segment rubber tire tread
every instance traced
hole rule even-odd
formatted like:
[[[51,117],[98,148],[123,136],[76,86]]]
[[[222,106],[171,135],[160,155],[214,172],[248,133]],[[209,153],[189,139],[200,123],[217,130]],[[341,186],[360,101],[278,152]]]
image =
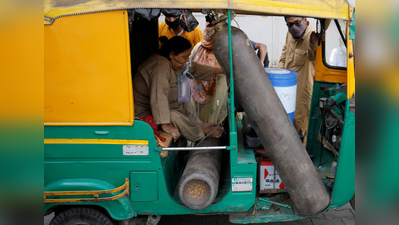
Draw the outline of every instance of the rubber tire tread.
[[[76,222],[80,221],[89,223],[91,225],[114,225],[114,224],[110,218],[103,213],[95,209],[87,207],[74,207],[61,212],[53,218],[49,225],[68,225],[74,222]]]

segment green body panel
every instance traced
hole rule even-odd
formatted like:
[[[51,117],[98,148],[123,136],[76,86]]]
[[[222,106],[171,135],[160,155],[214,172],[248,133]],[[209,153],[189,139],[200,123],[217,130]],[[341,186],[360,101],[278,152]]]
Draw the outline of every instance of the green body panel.
[[[159,176],[159,199],[155,202],[140,202],[140,204],[132,203],[135,208],[135,211],[139,214],[175,215],[180,214],[223,213],[224,212],[247,211],[252,207],[255,201],[255,192],[256,183],[253,184],[254,189],[250,192],[232,192],[230,186],[231,178],[240,177],[252,177],[256,181],[256,174],[257,166],[253,150],[244,149],[243,144],[244,146],[243,140],[239,140],[239,150],[234,150],[230,151],[230,175],[228,179],[221,181],[218,195],[214,203],[210,206],[201,210],[193,210],[186,207],[181,203],[176,192],[176,188],[179,180],[179,169],[177,165],[181,165],[185,163],[179,161],[179,154],[182,152],[170,152],[168,157],[162,159],[164,173]],[[238,126],[237,128],[240,132],[242,129],[241,121],[237,121]],[[232,161],[237,158],[239,160]],[[167,193],[166,189],[169,189]]]
[[[355,114],[350,111],[349,105],[349,100],[346,100],[345,115],[343,115],[340,109],[336,106],[332,108],[333,113],[338,117],[344,121],[344,128],[342,134],[342,140],[339,153],[335,175],[334,185],[332,189],[326,186],[327,190],[332,194],[331,202],[328,208],[336,208],[345,205],[353,197],[355,190]],[[330,180],[325,177],[329,174],[334,174],[331,168],[335,157],[333,153],[322,146],[317,137],[321,125],[322,117],[319,107],[319,98],[326,97],[331,97],[320,90],[321,85],[333,87],[337,84],[315,82],[314,85],[309,121],[309,125],[307,139],[307,150],[310,155],[314,155],[313,162],[324,184],[327,184]],[[343,95],[340,93],[332,93],[335,95]]]
[[[45,144],[44,153],[45,186],[62,179],[93,179],[105,182],[115,187],[122,185],[125,179],[129,177],[132,193],[129,198],[136,214],[143,214],[168,215],[244,211],[249,210],[255,202],[257,166],[253,150],[244,149],[242,139],[238,149],[230,151],[231,178],[244,177],[252,177],[254,181],[252,192],[232,192],[229,185],[225,185],[225,192],[221,191],[221,196],[218,196],[216,203],[202,210],[193,210],[186,207],[180,202],[174,193],[179,177],[177,167],[173,168],[173,164],[182,165],[179,161],[179,153],[172,153],[165,159],[160,159],[151,127],[146,123],[136,120],[133,126],[119,127],[45,127],[44,135],[46,139],[114,139],[148,140],[149,156],[124,156],[122,150],[122,144]],[[131,217],[122,218],[118,209],[112,207],[108,209],[112,217],[118,220],[127,219]],[[134,190],[136,184],[146,189],[136,194]],[[108,203],[103,202],[95,204],[106,208]],[[45,212],[54,205],[45,204]],[[242,123],[237,128],[242,131]],[[105,133],[105,135],[99,135],[95,133]],[[77,186],[77,190],[82,186]]]
[[[340,207],[346,204],[352,198],[355,193],[355,114],[351,112],[350,107],[349,100],[347,100],[343,133],[340,152],[338,160],[337,168],[333,190],[332,197],[332,201],[329,208],[335,208]]]
[[[136,202],[149,201],[153,202],[158,200],[158,185],[157,172],[153,171],[155,172],[131,172],[130,175],[131,184],[130,189],[130,197],[131,201]]]
[[[317,136],[319,132],[322,119],[322,116],[319,107],[319,98],[326,97],[330,97],[320,90],[321,85],[332,87],[336,84],[318,82],[314,82],[313,92],[310,111],[309,122],[307,137],[307,144],[306,148],[309,154],[314,156],[313,160],[312,160],[314,164],[320,175],[320,177],[325,184],[327,182],[326,175],[330,173],[330,169],[331,165],[335,158],[333,154],[329,150],[325,149],[317,139]],[[332,191],[328,189],[328,191]]]
[[[117,187],[101,180],[89,179],[62,179],[50,183],[44,187],[44,191],[82,191],[105,190],[111,190]],[[134,217],[136,214],[134,211],[133,207],[127,197],[122,197],[122,198],[112,201],[101,202],[79,203],[81,205],[94,205],[99,206],[107,210],[111,217],[117,220],[121,220]],[[44,205],[44,212],[55,206],[60,205],[74,205],[77,203],[49,203]],[[72,196],[69,198],[93,198],[93,196],[89,196]],[[119,191],[117,193],[99,196],[102,197],[106,197],[113,196],[119,194]],[[119,186],[120,186],[125,182],[121,182]],[[47,197],[47,199],[51,199],[53,197]]]

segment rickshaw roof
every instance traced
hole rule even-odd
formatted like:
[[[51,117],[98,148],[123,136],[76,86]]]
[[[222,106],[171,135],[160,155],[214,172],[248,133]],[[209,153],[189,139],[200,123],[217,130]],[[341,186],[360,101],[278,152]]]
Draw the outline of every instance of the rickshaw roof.
[[[242,14],[269,15],[293,15],[317,18],[324,18],[350,20],[353,9],[346,0],[194,0],[105,0],[44,0],[44,24],[51,24],[55,19],[60,17],[81,14],[124,9],[145,8],[174,8],[197,9],[192,11],[199,11],[199,9],[228,9],[233,10],[237,13]]]

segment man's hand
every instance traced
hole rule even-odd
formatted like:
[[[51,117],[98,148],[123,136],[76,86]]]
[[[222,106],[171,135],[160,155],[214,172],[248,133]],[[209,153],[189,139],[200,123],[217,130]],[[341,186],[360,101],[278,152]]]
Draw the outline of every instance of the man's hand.
[[[181,135],[177,128],[174,127],[169,124],[161,124],[161,127],[163,131],[172,135],[174,142],[176,142],[180,136]]]
[[[325,35],[324,31],[322,34],[317,33],[313,31],[311,34],[310,38],[310,42],[316,44],[320,43],[318,42],[320,41],[324,42],[325,40]]]
[[[259,51],[259,59],[263,67],[264,67],[264,63],[267,53],[267,46],[265,44],[261,43],[256,43],[255,46],[255,50],[258,49]]]

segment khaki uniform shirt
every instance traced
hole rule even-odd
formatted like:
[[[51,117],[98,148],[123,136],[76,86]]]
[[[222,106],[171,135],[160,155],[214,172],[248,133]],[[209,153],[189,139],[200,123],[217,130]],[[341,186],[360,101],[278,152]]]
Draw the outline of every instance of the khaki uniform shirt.
[[[317,45],[310,42],[311,33],[316,30],[308,22],[308,26],[303,36],[298,39],[294,39],[292,35],[288,32],[287,33],[286,40],[279,63],[279,68],[285,68],[296,71],[298,73],[297,82],[297,90],[296,109],[294,117],[295,125],[298,130],[301,129],[305,136],[307,131],[311,99],[312,95],[315,72],[315,58]]]
[[[184,104],[178,102],[178,77],[181,71],[174,71],[171,64],[168,59],[160,55],[156,55],[151,57],[140,66],[133,80],[133,92],[135,117],[143,118],[149,115],[152,115],[156,124],[169,124],[171,119],[171,110],[176,110],[184,114],[185,113]],[[208,80],[215,74],[217,68],[201,65],[192,61],[190,72],[194,77],[195,79]]]

